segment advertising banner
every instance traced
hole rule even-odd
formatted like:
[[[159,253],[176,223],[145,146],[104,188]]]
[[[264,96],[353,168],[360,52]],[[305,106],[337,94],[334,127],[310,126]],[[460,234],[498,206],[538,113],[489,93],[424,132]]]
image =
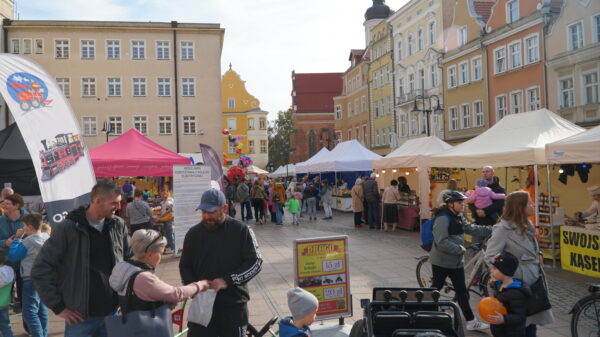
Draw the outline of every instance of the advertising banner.
[[[585,275],[593,277],[600,278],[600,231],[587,229],[578,227],[566,226],[562,226],[560,232],[560,238],[561,262],[562,268],[568,270]]]
[[[317,314],[318,319],[336,318],[352,316],[352,307],[348,266],[348,236],[332,236],[319,238],[299,239],[294,241],[294,255],[295,285],[304,289],[315,295],[319,301],[319,308]]]
[[[186,234],[189,229],[200,222],[200,211],[196,211],[201,199],[202,194],[207,190],[211,188],[211,168],[207,166],[173,165],[173,172],[174,225],[175,237],[175,242],[177,249],[183,248],[183,242]]]
[[[9,54],[0,54],[0,92],[11,111],[26,144],[33,163],[50,223],[54,225],[62,221],[69,211],[83,204],[89,203],[89,194],[96,181],[90,158],[79,129],[78,123],[69,103],[52,77],[38,65],[27,58]]]

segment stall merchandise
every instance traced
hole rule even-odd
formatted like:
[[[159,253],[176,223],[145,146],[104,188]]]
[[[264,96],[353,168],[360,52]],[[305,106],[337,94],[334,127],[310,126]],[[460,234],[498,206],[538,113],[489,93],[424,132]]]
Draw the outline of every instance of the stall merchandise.
[[[550,203],[550,197],[544,193],[540,193],[538,199],[539,227],[539,248],[544,257],[548,259],[560,259],[560,245],[559,240],[560,228],[564,223],[564,213],[556,212],[560,209],[559,196],[553,196]]]

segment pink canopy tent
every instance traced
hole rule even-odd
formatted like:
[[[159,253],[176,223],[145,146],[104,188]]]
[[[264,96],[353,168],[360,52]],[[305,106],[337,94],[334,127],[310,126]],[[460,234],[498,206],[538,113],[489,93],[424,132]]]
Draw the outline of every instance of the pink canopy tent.
[[[129,176],[172,176],[172,165],[191,165],[190,159],[179,155],[159,145],[143,135],[137,129],[132,128],[120,136],[103,145],[97,147],[89,151],[96,177]]]

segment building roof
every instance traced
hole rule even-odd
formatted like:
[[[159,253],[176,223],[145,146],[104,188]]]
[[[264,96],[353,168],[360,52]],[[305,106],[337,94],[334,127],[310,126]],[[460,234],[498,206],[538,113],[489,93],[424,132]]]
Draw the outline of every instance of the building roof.
[[[497,0],[474,0],[473,3],[475,11],[484,21],[485,22],[487,22],[490,16],[492,11],[492,7],[493,7]]]
[[[385,0],[373,0],[373,5],[369,8],[366,11],[364,16],[366,21],[368,21],[372,19],[384,19],[388,18],[391,13],[391,12],[390,8],[386,5],[385,4]]]
[[[365,49],[351,49],[349,58],[351,61],[352,57],[362,57],[364,55],[365,51]]]
[[[122,21],[81,21],[75,20],[71,21],[63,20],[11,20],[5,19],[3,22],[3,26],[9,27],[53,27],[88,28],[92,27],[97,28],[129,28],[138,29],[142,28],[155,29],[171,29],[175,28],[180,29],[223,30],[218,23],[180,23],[176,21],[166,22],[144,22]]]
[[[342,77],[343,73],[293,73],[293,88],[295,95],[293,104],[297,107],[296,112],[334,112],[334,107],[333,97],[340,95],[342,91]]]

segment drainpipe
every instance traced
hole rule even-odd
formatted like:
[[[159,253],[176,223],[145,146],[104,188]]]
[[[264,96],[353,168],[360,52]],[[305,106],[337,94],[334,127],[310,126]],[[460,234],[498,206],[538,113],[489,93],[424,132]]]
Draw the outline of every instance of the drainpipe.
[[[543,77],[544,91],[543,89],[544,97],[544,108],[548,109],[549,105],[548,104],[547,79],[547,70],[546,57],[545,38],[547,26],[549,22],[548,17],[545,13],[544,16],[544,25],[542,26],[540,39],[541,41],[542,57],[543,57],[542,61],[543,69]],[[553,256],[553,263],[554,261],[554,254]],[[575,121],[576,119],[578,117],[575,117]]]
[[[174,85],[175,91],[174,89],[175,101],[175,122],[176,144],[176,152],[179,153],[180,149],[179,142],[180,144],[179,135],[179,110],[178,79],[178,65],[177,42],[177,35],[176,35],[178,23],[177,21],[171,21],[171,26],[173,29],[173,40],[174,44],[173,47],[174,53],[173,51],[174,65]]]
[[[393,31],[393,27],[390,23],[388,26],[391,43],[391,50],[390,55],[392,67],[391,66],[392,76],[392,96],[393,118],[393,122],[395,142],[397,146],[398,144],[399,138],[398,140],[397,117],[395,95],[395,69],[394,54]]]
[[[480,43],[481,48],[484,52],[485,58],[485,65],[486,83],[485,81],[486,87],[487,102],[488,120],[488,129],[491,128],[492,115],[492,111],[490,110],[492,97],[491,99],[490,94],[490,89],[489,85],[490,81],[490,73],[487,71],[489,62],[488,52],[488,48],[486,47],[482,39]],[[482,76],[484,73],[484,69],[482,64]]]
[[[8,26],[12,23],[10,19],[4,19],[2,24],[3,36],[2,53],[8,53],[9,49],[8,48],[8,32],[6,26]],[[5,128],[9,126],[9,109],[5,101],[2,97],[1,101],[4,105],[3,110],[4,110]]]

